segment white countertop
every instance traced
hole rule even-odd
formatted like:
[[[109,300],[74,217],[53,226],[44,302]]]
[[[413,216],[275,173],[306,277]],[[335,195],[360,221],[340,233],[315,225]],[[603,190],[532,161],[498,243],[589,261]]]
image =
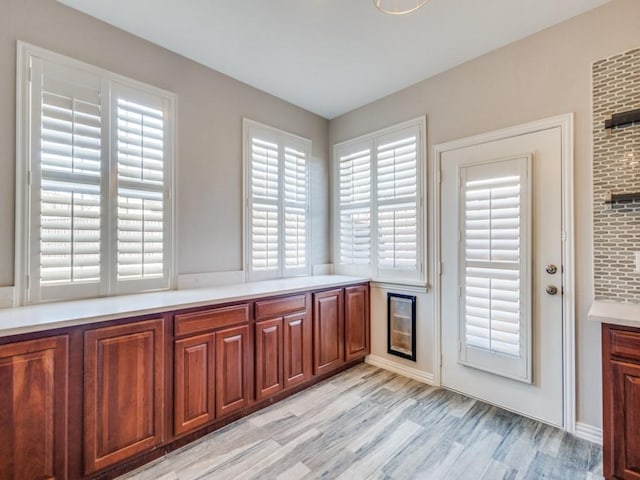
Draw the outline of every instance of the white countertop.
[[[166,291],[66,302],[0,309],[0,337],[92,323],[96,322],[202,306],[241,301],[249,299],[332,287],[341,285],[368,282],[368,278],[339,275],[318,275],[238,284],[208,288]]]
[[[640,304],[626,303],[596,300],[592,305],[588,315],[590,320],[603,323],[640,328]]]

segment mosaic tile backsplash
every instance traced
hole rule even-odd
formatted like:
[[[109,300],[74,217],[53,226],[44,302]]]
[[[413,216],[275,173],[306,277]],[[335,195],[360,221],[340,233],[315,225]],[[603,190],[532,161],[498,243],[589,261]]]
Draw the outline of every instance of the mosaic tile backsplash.
[[[640,124],[608,130],[604,129],[604,122],[614,114],[640,108],[640,47],[593,63],[593,137],[594,243],[594,278],[596,299],[623,302],[640,303],[640,273],[636,273],[635,252],[640,250],[640,200],[609,204],[604,204],[608,193],[640,193]]]

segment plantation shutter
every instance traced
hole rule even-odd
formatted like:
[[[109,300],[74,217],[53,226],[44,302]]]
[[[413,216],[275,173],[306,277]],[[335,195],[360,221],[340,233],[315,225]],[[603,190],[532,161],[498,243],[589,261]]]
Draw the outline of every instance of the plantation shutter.
[[[371,187],[371,151],[370,142],[350,146],[338,152],[339,234],[339,263],[344,273],[368,273],[371,263]]]
[[[418,157],[419,127],[411,127],[379,138],[377,142],[376,156],[377,246],[378,276],[391,279],[398,278],[409,280],[418,280],[420,276],[418,229],[419,195],[418,186]]]
[[[18,109],[26,124],[18,124],[17,199],[17,230],[16,288],[19,304],[86,298],[170,288],[171,284],[173,207],[171,198],[173,151],[174,95],[63,56],[18,41]]]
[[[256,280],[309,274],[309,165],[310,143],[300,138],[245,119],[244,133],[247,174],[246,183],[247,193],[247,246],[248,256],[247,263],[248,275],[251,280]]]
[[[530,379],[530,359],[531,317],[529,296],[530,246],[530,216],[529,157],[524,157],[461,168],[461,229],[460,256],[463,260],[461,274],[461,319],[460,358],[463,363],[495,373],[526,381]]]
[[[102,163],[102,128],[101,83],[99,77],[70,68],[61,66],[36,58],[31,59],[31,96],[32,100],[31,123],[32,134],[31,179],[31,257],[28,301],[53,300],[63,298],[71,291],[80,296],[100,295],[101,291],[102,253],[101,227],[103,220],[101,185],[103,180]]]
[[[136,291],[142,283],[149,289],[162,287],[166,283],[167,273],[165,258],[167,247],[166,227],[167,181],[165,131],[165,106],[162,98],[119,85],[114,87],[113,110],[115,119],[114,136],[117,175],[116,216],[116,256],[117,288],[119,292]]]
[[[292,144],[285,144],[284,151],[284,238],[285,260],[283,276],[289,276],[303,274],[307,272],[307,233],[308,199],[307,156],[303,146]]]
[[[279,268],[279,198],[279,148],[276,142],[271,139],[256,136],[251,138],[251,221],[250,225],[251,233],[251,270],[255,272],[277,272]]]

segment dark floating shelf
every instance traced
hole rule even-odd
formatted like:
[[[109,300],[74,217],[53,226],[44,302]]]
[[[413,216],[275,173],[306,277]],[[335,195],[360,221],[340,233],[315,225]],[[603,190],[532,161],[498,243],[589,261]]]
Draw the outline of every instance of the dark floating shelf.
[[[605,204],[611,204],[623,202],[629,202],[633,201],[640,200],[640,192],[632,193],[622,193],[616,194],[609,192],[605,199]]]
[[[640,109],[636,109],[629,111],[612,115],[611,119],[605,120],[605,129],[611,129],[620,127],[624,127],[637,124],[640,125]]]

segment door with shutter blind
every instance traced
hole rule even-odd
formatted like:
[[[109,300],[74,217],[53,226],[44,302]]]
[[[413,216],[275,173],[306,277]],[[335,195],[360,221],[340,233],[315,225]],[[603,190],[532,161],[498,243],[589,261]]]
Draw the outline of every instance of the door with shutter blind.
[[[441,344],[442,356],[441,377],[443,386],[553,425],[563,426],[563,341],[562,292],[562,148],[560,128],[551,128],[532,133],[478,144],[444,152],[441,157]]]

